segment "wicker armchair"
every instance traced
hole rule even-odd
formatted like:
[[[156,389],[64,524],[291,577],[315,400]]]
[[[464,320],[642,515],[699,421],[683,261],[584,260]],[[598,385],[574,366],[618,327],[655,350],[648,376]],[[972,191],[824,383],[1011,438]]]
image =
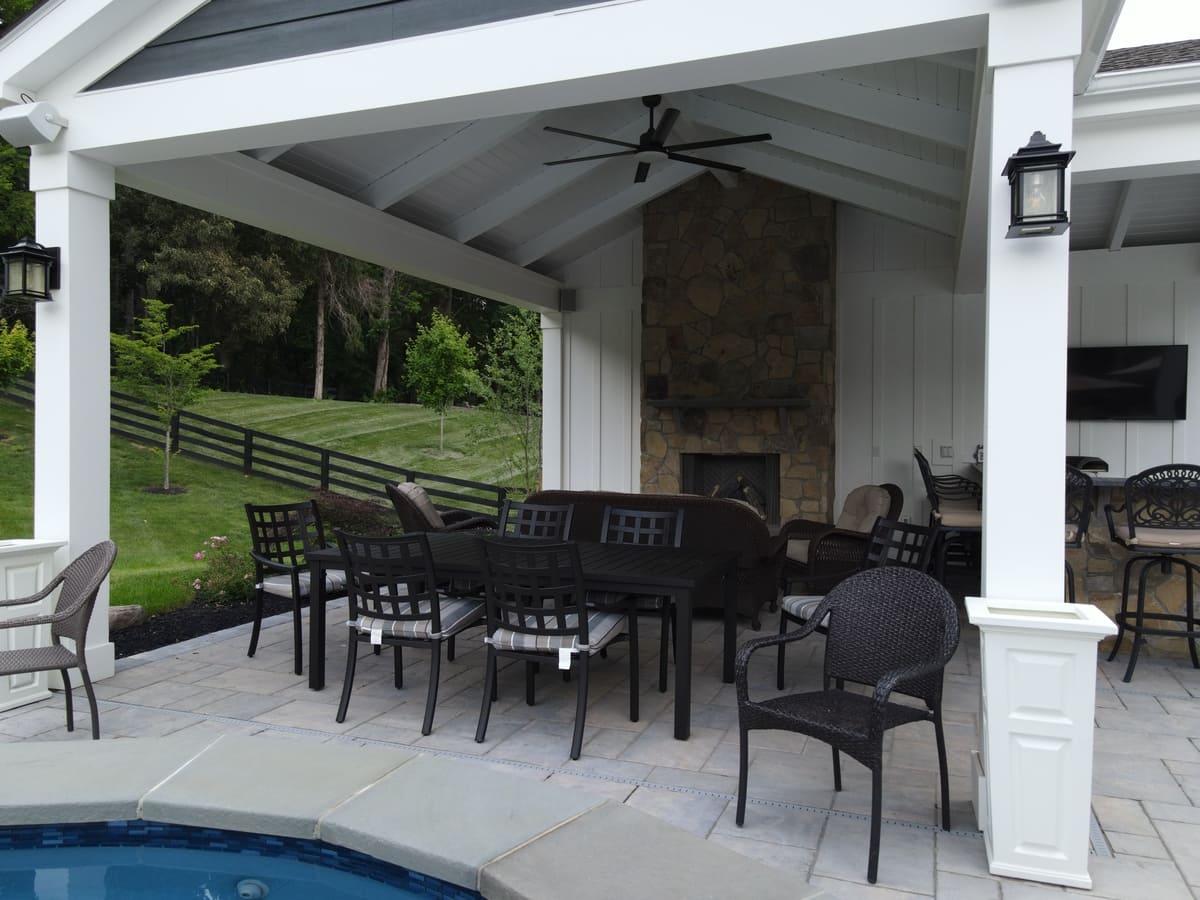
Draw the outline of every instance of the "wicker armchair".
[[[67,731],[74,731],[73,697],[68,669],[78,668],[88,701],[93,739],[99,739],[99,724],[97,704],[86,661],[86,635],[99,588],[116,560],[117,548],[112,541],[103,541],[93,546],[78,557],[41,590],[28,597],[0,601],[0,607],[11,608],[40,602],[61,587],[53,613],[22,616],[0,621],[0,629],[49,625],[51,643],[47,645],[0,651],[0,676],[58,670],[64,682]],[[63,637],[73,642],[73,651],[62,644]]]
[[[944,668],[955,652],[959,638],[958,616],[951,596],[933,578],[912,568],[888,567],[861,572],[841,583],[822,600],[807,625],[795,632],[748,641],[739,649],[734,670],[739,714],[740,759],[736,824],[744,825],[749,765],[749,730],[776,729],[802,733],[831,745],[835,790],[841,790],[840,752],[844,752],[872,770],[871,826],[867,876],[870,883],[876,882],[880,834],[884,735],[889,729],[913,722],[928,721],[934,724],[939,761],[943,829],[950,829],[947,762],[941,706]],[[755,651],[802,639],[812,633],[827,615],[829,619],[824,659],[824,689],[761,700],[750,700],[748,673],[751,656]],[[891,701],[894,692],[923,701],[924,707]],[[871,694],[845,690],[846,682],[874,688]]]
[[[360,644],[393,647],[395,688],[403,688],[403,647],[418,647],[430,650],[430,668],[422,735],[430,734],[437,700],[442,642],[449,643],[457,633],[484,621],[484,604],[481,600],[448,596],[439,590],[427,537],[423,532],[386,538],[355,537],[337,530],[336,537],[344,559],[349,601],[349,639],[345,677],[336,722],[344,722],[349,704]]]
[[[571,534],[571,527],[574,510],[572,504],[553,505],[515,502],[506,500],[500,516],[498,531],[500,536],[506,538],[545,540],[550,541],[566,541]]]
[[[1200,625],[1194,613],[1194,575],[1200,567],[1183,555],[1200,553],[1200,465],[1171,464],[1145,470],[1126,479],[1123,506],[1106,505],[1105,514],[1112,541],[1125,547],[1130,552],[1124,567],[1121,610],[1114,618],[1119,630],[1108,660],[1115,659],[1126,630],[1133,633],[1130,659],[1123,681],[1130,682],[1137,661],[1142,635],[1187,638],[1193,667],[1200,668],[1195,639],[1200,636]],[[1186,602],[1184,614],[1145,611],[1146,578],[1156,563],[1166,575],[1176,564],[1183,567],[1186,581]],[[1129,591],[1132,572],[1141,565],[1135,611],[1129,609]],[[1184,629],[1150,627],[1147,622],[1183,622]]]
[[[395,509],[405,533],[428,532],[446,532],[466,530],[490,530],[496,527],[496,518],[460,509],[439,510],[432,502],[424,488],[414,482],[404,482],[399,484],[385,484],[385,490]]]
[[[1068,464],[1066,468],[1066,492],[1065,543],[1068,548],[1080,548],[1088,532],[1093,506],[1093,482],[1091,477],[1081,470]],[[1064,560],[1068,592],[1068,602],[1076,603],[1075,576],[1069,560]]]

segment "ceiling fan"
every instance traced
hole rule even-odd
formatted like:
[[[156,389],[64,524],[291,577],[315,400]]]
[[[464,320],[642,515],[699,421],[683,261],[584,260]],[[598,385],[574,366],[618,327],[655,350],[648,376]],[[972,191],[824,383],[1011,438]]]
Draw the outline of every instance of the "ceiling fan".
[[[767,133],[668,145],[666,141],[679,115],[679,110],[672,108],[665,109],[656,127],[655,110],[661,102],[661,95],[642,96],[642,102],[649,112],[649,127],[635,143],[545,125],[546,131],[619,146],[628,149],[607,153],[548,161],[544,165],[555,165],[626,156],[635,156],[638,162],[634,183],[645,182],[652,163],[667,160],[672,160],[734,172],[743,172],[743,167],[687,155],[679,152],[771,140],[771,135]]]

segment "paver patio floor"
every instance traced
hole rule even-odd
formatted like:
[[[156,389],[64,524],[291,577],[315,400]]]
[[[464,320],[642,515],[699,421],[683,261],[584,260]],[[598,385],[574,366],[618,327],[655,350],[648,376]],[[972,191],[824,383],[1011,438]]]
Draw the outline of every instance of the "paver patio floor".
[[[950,757],[952,832],[938,830],[937,761],[931,725],[910,725],[889,734],[884,779],[884,821],[878,885],[865,884],[870,781],[867,771],[850,760],[843,765],[844,791],[835,794],[828,746],[790,733],[752,732],[750,792],[745,828],[734,825],[738,737],[734,687],[720,682],[720,620],[696,621],[691,739],[684,743],[672,739],[673,694],[657,692],[657,624],[649,617],[641,619],[641,722],[628,721],[625,644],[593,662],[587,728],[581,760],[568,759],[576,689],[547,666],[537,678],[537,705],[526,706],[521,665],[501,670],[499,700],[493,708],[486,743],[473,741],[483,684],[480,629],[459,636],[457,660],[444,663],[433,734],[420,735],[429,659],[421,650],[405,651],[405,688],[393,687],[391,660],[362,648],[347,721],[334,722],[345,661],[344,600],[330,603],[326,690],[314,693],[292,670],[290,616],[267,620],[256,658],[247,658],[248,625],[117,662],[117,675],[97,684],[103,738],[195,734],[198,741],[219,733],[244,733],[266,740],[370,742],[448,756],[613,798],[830,890],[836,897],[1023,899],[1082,892],[988,875],[982,837],[976,829],[968,775],[979,706],[978,634],[969,625],[947,675],[944,706]],[[1094,812],[1103,834],[1090,861],[1094,897],[1200,898],[1200,673],[1182,659],[1158,659],[1145,655],[1130,686],[1120,683],[1125,658],[1098,664]],[[66,733],[61,693],[45,701],[0,713],[0,741],[89,739],[85,702],[73,734]],[[790,690],[819,685],[822,641],[816,636],[788,650],[787,684]],[[752,662],[753,694],[774,694],[774,654],[763,650]],[[774,632],[778,619],[767,615],[762,634]]]

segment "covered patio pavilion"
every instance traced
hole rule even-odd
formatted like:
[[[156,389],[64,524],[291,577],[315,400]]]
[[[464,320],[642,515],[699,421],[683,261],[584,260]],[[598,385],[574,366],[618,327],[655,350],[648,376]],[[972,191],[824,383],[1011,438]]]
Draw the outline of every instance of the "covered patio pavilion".
[[[395,269],[543,312],[545,360],[544,486],[635,491],[678,489],[681,453],[765,450],[779,455],[782,511],[824,515],[858,482],[891,480],[905,487],[907,515],[924,516],[910,449],[923,446],[942,472],[963,469],[975,444],[986,444],[982,599],[994,608],[1063,603],[1062,462],[1067,449],[1107,456],[1116,471],[1185,459],[1193,423],[1065,427],[1065,359],[1068,343],[1193,343],[1200,293],[1196,247],[1200,85],[1195,64],[1096,74],[1120,0],[940,0],[910,8],[883,1],[802,11],[778,0],[751,0],[738,6],[658,0],[589,4],[560,0],[466,4],[314,3],[288,11],[221,0],[63,2],[43,4],[0,42],[0,97],[46,101],[66,127],[32,149],[38,241],[62,249],[62,287],[38,311],[35,539],[53,547],[58,565],[108,533],[108,205],[117,181]],[[1001,667],[983,677],[986,733],[996,739],[987,776],[976,780],[993,871],[1086,887],[1093,706],[1090,677],[1079,677],[1077,644],[1095,640],[1063,620],[1049,630],[1011,621]],[[712,158],[746,169],[742,176],[658,158],[640,183],[629,157],[544,168],[543,161],[607,150],[543,131],[545,124],[616,140],[637,139],[646,117],[638,98],[654,92],[679,113],[678,140],[693,142],[768,131],[770,142],[711,150]],[[1002,168],[1036,130],[1075,152],[1068,195],[1073,224],[1068,234],[1008,241],[1009,199]],[[104,615],[89,634],[89,655],[100,676],[114,671]],[[1038,775],[999,789],[1020,766]]]

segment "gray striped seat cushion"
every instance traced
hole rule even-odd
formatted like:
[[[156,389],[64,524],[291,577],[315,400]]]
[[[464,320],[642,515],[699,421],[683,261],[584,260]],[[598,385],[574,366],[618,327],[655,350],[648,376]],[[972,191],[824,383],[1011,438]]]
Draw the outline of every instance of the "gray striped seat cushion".
[[[631,595],[623,592],[587,591],[585,601],[588,606],[602,609],[625,608],[629,602]],[[653,595],[635,595],[634,600],[635,608],[639,611],[654,611],[661,610],[667,598]]]
[[[563,649],[570,649],[577,652],[581,650],[577,634],[561,635],[529,634],[498,627],[485,641],[500,650],[511,650],[553,653]],[[589,654],[596,653],[618,636],[626,622],[626,616],[620,613],[593,610],[588,613],[589,644],[586,649]],[[565,616],[565,622],[568,628],[577,626],[578,618],[575,613]],[[536,623],[530,619],[530,627]]]
[[[824,599],[824,595],[791,595],[781,598],[781,607],[791,616],[806,622],[810,619],[820,602]],[[829,618],[827,614],[821,624],[827,626]]]
[[[276,575],[265,578],[259,586],[265,593],[283,597],[292,597],[292,583],[289,575]],[[325,585],[327,593],[344,593],[346,589],[347,579],[344,571],[327,569],[325,573]],[[309,596],[311,575],[310,571],[306,569],[298,574],[300,594],[302,598]]]
[[[356,620],[347,621],[347,625],[356,629],[363,634],[370,634],[376,626],[380,627],[384,636],[417,639],[432,639],[436,637],[448,637],[482,621],[484,613],[484,603],[475,599],[442,598],[440,602],[441,633],[431,632],[432,619],[399,620],[381,619],[363,615]],[[430,612],[430,601],[422,601],[417,608],[423,615]],[[407,612],[411,609],[405,605],[400,611]]]

